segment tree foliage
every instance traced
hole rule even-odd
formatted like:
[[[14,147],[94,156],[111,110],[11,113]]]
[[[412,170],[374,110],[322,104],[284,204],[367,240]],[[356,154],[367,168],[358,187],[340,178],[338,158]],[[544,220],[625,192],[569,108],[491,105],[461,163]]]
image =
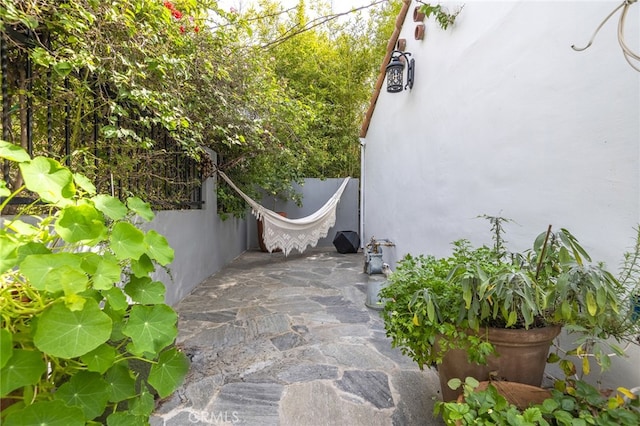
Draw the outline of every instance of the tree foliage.
[[[42,87],[29,87],[25,76],[18,77],[20,89],[11,94],[11,103],[18,105],[10,121],[12,142],[25,145],[23,112],[26,92],[35,103],[36,153],[44,153],[46,128],[50,123],[41,105],[53,102],[55,111],[61,111],[71,102],[71,143],[74,149],[72,165],[82,167],[87,175],[99,177],[106,171],[86,172],[95,165],[93,158],[100,153],[87,148],[87,137],[93,130],[90,117],[100,116],[99,134],[106,150],[117,157],[114,175],[124,170],[134,174],[140,161],[154,162],[153,153],[162,149],[152,130],[159,126],[170,132],[183,151],[199,160],[205,146],[218,153],[218,164],[248,195],[257,196],[259,189],[293,199],[290,185],[307,177],[359,176],[358,130],[400,1],[372,1],[373,6],[348,14],[333,14],[326,2],[300,2],[287,12],[276,1],[260,0],[257,7],[242,14],[220,10],[215,0],[114,0],[107,2],[96,0],[5,0],[0,8],[0,18],[3,32],[15,31],[33,36],[34,45],[18,47],[31,58],[38,74],[47,74],[56,83],[54,96],[47,98]],[[244,202],[222,184],[218,191],[220,211],[243,214]],[[52,150],[62,156],[59,131]],[[54,114],[53,127],[63,119],[65,114]]]

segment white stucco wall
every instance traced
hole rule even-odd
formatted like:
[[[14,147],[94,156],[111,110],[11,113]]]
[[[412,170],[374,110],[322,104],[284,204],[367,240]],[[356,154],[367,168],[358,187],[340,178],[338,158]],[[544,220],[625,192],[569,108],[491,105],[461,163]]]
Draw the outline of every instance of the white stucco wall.
[[[640,220],[639,192],[640,100],[640,75],[627,64],[616,39],[618,14],[603,27],[592,46],[584,52],[573,52],[570,45],[584,46],[597,26],[621,1],[458,1],[440,2],[451,10],[465,4],[453,28],[444,31],[431,19],[426,21],[426,37],[423,41],[414,40],[413,3],[400,35],[417,64],[414,88],[397,94],[381,93],[365,140],[363,188],[365,198],[363,207],[364,239],[374,236],[395,241],[396,248],[387,252],[385,260],[392,264],[407,253],[449,254],[451,241],[464,237],[476,244],[490,243],[489,225],[478,214],[500,215],[516,221],[506,226],[508,245],[515,250],[526,249],[549,224],[570,229],[595,259],[603,260],[615,270],[624,251],[633,244],[634,228]],[[627,21],[627,43],[639,52],[640,3],[632,5]],[[637,351],[629,368],[634,387],[640,384],[639,355]]]

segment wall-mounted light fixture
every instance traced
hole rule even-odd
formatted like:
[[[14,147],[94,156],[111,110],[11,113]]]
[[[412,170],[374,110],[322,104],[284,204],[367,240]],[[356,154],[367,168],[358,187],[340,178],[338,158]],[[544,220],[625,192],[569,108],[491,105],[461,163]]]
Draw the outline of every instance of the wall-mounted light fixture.
[[[387,92],[392,93],[396,93],[408,88],[411,89],[413,86],[414,76],[415,60],[407,58],[412,53],[395,50],[392,53],[390,61],[386,68],[387,88]],[[405,66],[405,61],[407,64],[407,83],[403,87],[403,74]]]

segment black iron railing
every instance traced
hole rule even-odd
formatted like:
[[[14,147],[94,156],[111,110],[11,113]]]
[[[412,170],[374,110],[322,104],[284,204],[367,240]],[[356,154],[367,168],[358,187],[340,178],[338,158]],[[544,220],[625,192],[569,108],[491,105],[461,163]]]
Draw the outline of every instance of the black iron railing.
[[[21,146],[32,155],[44,155],[54,158],[92,179],[99,191],[123,198],[133,194],[142,197],[157,209],[186,209],[201,208],[203,202],[201,182],[202,178],[200,163],[189,155],[165,128],[148,120],[140,120],[146,112],[131,103],[119,105],[108,84],[93,81],[85,75],[70,73],[63,78],[48,67],[36,66],[28,54],[35,45],[35,34],[26,29],[6,27],[0,35],[0,62],[2,102],[2,139]],[[19,173],[6,162],[2,166],[2,176],[10,188],[17,187],[20,180]],[[50,48],[49,37],[45,34],[38,34],[37,40],[41,47]],[[117,114],[112,113],[114,103],[121,112]],[[24,203],[30,200],[22,198],[17,202]]]

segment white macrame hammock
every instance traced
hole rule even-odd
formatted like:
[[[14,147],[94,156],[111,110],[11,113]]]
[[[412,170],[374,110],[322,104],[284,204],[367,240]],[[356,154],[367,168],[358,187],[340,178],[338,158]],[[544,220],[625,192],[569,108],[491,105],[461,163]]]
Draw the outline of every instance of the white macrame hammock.
[[[286,218],[275,212],[264,207],[252,199],[237,187],[224,172],[217,170],[220,176],[251,206],[253,214],[263,222],[263,238],[266,249],[270,252],[280,248],[286,256],[294,249],[302,253],[308,246],[315,247],[320,239],[326,237],[330,228],[335,224],[337,205],[349,181],[347,176],[333,196],[316,212],[303,218],[293,219]]]

